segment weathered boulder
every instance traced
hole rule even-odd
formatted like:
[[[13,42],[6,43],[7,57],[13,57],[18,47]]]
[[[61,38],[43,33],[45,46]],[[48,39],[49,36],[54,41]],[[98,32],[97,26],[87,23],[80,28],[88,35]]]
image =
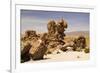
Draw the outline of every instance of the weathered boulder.
[[[75,51],[77,48],[80,49],[78,48],[83,49],[86,47],[86,38],[84,36],[80,36],[74,40],[74,44],[73,47]]]
[[[30,58],[29,51],[32,46],[32,44],[31,46],[28,42],[21,51],[21,62],[25,62],[30,60]]]
[[[31,40],[29,41],[36,39],[38,39],[38,34],[37,36],[36,31],[32,30],[28,30],[26,31],[25,32],[24,38],[23,36],[21,39],[23,41],[28,41]]]
[[[43,42],[41,43],[40,43],[38,47],[31,48],[30,53],[31,58],[34,60],[44,59],[43,58],[43,57],[47,49],[47,48]],[[33,48],[34,50],[35,51],[32,50]]]
[[[85,53],[89,53],[90,51],[89,47],[88,49],[87,47],[84,51]]]
[[[63,45],[62,46],[60,49],[65,52],[68,51],[72,51],[73,49],[73,44],[75,43],[72,42],[68,42],[70,43],[66,43]]]
[[[29,52],[32,59],[35,60],[43,59],[43,55],[44,57],[46,50],[47,52],[46,39],[46,34],[43,34],[40,39],[34,42],[32,46],[32,47]]]
[[[36,37],[37,36],[36,31],[32,30],[28,30],[25,32],[25,36],[28,37]]]
[[[90,48],[88,47],[87,46],[84,50],[85,53],[90,53]]]

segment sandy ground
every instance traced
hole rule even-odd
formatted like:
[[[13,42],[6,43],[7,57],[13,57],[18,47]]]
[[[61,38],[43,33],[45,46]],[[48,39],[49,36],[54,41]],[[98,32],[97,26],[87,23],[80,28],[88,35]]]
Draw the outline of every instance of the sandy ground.
[[[68,51],[66,52],[61,52],[58,54],[55,52],[54,52],[51,54],[45,55],[43,60],[37,60],[35,61],[31,60],[25,63],[38,63],[51,62],[65,61],[82,61],[90,59],[89,58],[89,53],[87,54],[83,52],[72,51]]]

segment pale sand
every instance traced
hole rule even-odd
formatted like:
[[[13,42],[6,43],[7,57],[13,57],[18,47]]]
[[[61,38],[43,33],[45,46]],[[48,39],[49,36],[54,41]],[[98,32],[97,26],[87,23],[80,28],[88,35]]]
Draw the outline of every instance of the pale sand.
[[[58,54],[57,55],[55,51],[53,54],[51,54],[45,55],[43,60],[37,60],[35,61],[31,60],[27,62],[24,63],[41,63],[50,62],[54,62],[67,61],[80,61],[89,60],[89,53],[87,54],[83,52],[79,52],[75,51],[77,52],[72,51],[69,51],[65,52],[61,52]]]

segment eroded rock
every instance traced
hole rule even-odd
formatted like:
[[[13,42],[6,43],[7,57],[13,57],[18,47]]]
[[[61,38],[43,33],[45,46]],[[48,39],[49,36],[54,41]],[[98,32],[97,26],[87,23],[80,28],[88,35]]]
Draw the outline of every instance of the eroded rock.
[[[86,46],[86,38],[84,36],[80,36],[74,40],[74,45],[73,46],[74,50],[78,50],[76,49],[80,50],[78,49],[84,49]]]
[[[29,54],[30,53],[31,58],[34,60],[38,60],[43,59],[44,56],[46,51],[47,51],[46,40],[47,35],[46,37],[46,35],[48,34],[43,34],[40,39],[33,43],[35,44],[32,45],[32,49],[31,47]]]
[[[30,60],[30,58],[29,51],[32,46],[32,44],[31,46],[28,42],[24,47],[22,51],[21,49],[21,62],[25,62]]]
[[[48,48],[54,48],[58,46],[56,45],[61,45],[59,44],[64,45],[65,44],[64,40],[63,42],[65,34],[64,33],[65,30],[68,26],[67,22],[63,19],[62,19],[60,20],[57,22],[56,22],[53,20],[49,21],[47,25],[48,31]]]

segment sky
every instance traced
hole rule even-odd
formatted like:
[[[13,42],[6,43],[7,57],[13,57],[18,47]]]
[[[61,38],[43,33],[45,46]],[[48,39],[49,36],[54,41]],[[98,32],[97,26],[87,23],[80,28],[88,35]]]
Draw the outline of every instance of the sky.
[[[47,24],[49,20],[53,20],[58,21],[63,18],[66,22],[67,20],[68,26],[68,27],[65,32],[81,31],[89,31],[89,18],[90,14],[89,13],[75,12],[68,12],[54,11],[46,11],[32,10],[21,10],[21,14],[20,12],[21,16],[21,31],[22,33],[26,31],[27,30],[36,30],[38,32],[47,32]]]

